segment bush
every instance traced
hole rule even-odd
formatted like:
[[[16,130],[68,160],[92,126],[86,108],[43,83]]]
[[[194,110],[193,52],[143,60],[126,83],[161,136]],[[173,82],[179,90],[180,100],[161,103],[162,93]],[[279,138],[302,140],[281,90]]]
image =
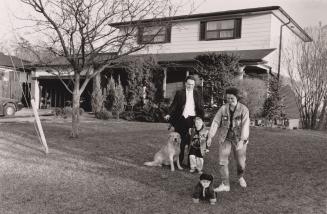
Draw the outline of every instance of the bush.
[[[123,112],[126,104],[126,101],[123,89],[119,77],[118,81],[118,85],[115,88],[115,93],[114,100],[112,108],[112,112],[113,112],[117,119],[119,119],[120,114]]]
[[[211,99],[213,99],[213,103],[220,105],[223,105],[224,92],[226,88],[232,85],[232,81],[239,70],[239,58],[233,55],[224,54],[208,53],[209,54],[198,55],[195,59],[197,63],[195,67],[195,73],[199,75],[199,77],[203,79],[203,85],[205,93],[205,99],[211,103]]]
[[[52,112],[55,116],[60,117],[67,118],[72,116],[72,107],[67,106],[63,108],[59,108],[57,107],[52,110]],[[83,108],[79,108],[79,113],[81,116],[85,112]]]
[[[99,112],[97,112],[96,111],[95,116],[97,119],[107,120],[111,118],[112,118],[112,113],[104,109]]]
[[[112,110],[114,104],[115,98],[115,82],[112,76],[111,77],[108,83],[106,90],[106,95],[104,103],[105,108],[109,111],[113,111]]]
[[[134,111],[126,111],[121,114],[121,118],[128,120],[140,121],[145,122],[165,122],[164,116],[168,113],[169,105],[169,103],[164,102],[157,104],[156,104],[152,102],[149,102],[145,105],[141,105],[139,102],[139,104],[135,106]]]
[[[62,113],[62,108],[56,107],[57,108],[53,108],[51,111],[52,114],[54,114],[54,116],[62,116],[63,112]]]
[[[102,94],[101,90],[95,89],[92,93],[91,97],[92,97],[91,101],[92,109],[94,113],[101,111],[103,107],[104,103],[104,96]]]

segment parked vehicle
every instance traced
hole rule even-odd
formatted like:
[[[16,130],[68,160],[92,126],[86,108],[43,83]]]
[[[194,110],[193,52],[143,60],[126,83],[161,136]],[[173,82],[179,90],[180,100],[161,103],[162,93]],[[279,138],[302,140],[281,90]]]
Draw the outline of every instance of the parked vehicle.
[[[23,108],[23,104],[20,102],[14,99],[0,97],[0,115],[9,116],[14,116],[16,112],[22,109]]]

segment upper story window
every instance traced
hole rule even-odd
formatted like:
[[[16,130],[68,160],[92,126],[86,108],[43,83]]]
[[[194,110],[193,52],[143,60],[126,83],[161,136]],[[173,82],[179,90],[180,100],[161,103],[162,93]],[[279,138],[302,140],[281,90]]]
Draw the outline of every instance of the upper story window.
[[[139,27],[138,32],[138,43],[141,44],[148,43],[152,44],[159,43],[168,43],[170,42],[171,32],[171,26],[142,26],[144,27]]]
[[[206,21],[200,23],[200,40],[213,40],[232,39],[241,38],[241,19],[230,19],[226,20]]]

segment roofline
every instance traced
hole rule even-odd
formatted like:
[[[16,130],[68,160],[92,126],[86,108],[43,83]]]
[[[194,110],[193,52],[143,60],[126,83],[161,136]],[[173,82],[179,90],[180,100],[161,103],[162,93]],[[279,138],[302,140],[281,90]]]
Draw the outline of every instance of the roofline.
[[[235,15],[241,15],[245,16],[263,13],[272,13],[284,24],[288,23],[284,21],[272,11],[280,11],[280,13],[296,27],[303,36],[299,35],[296,31],[288,26],[288,28],[305,42],[311,42],[312,38],[290,17],[291,16],[279,6],[269,6],[267,7],[260,7],[243,9],[223,11],[217,12],[203,13],[187,15],[174,16],[170,17],[156,18],[139,20],[123,22],[119,22],[110,24],[110,26],[114,27],[118,27],[138,24],[147,24],[155,22],[176,22],[182,20],[188,20],[204,18],[218,17],[223,17]]]
[[[186,15],[174,16],[170,17],[156,18],[147,19],[131,21],[129,22],[119,22],[110,24],[110,26],[116,27],[133,24],[146,23],[157,22],[174,21],[200,18],[207,17],[224,16],[229,15],[244,14],[260,12],[268,12],[274,10],[276,10],[280,8],[279,6],[270,6],[268,7],[262,7],[252,8],[233,10],[223,11],[217,12],[203,13]]]
[[[281,22],[285,25],[295,34],[299,37],[305,42],[311,42],[314,40],[304,31],[305,30],[296,23],[294,19],[292,19],[288,13],[280,7],[279,8],[278,10],[288,19],[288,22],[284,22],[284,21],[280,19]],[[289,23],[293,24],[306,38],[303,38],[296,32],[290,27],[289,28]],[[273,15],[277,16],[276,14]]]

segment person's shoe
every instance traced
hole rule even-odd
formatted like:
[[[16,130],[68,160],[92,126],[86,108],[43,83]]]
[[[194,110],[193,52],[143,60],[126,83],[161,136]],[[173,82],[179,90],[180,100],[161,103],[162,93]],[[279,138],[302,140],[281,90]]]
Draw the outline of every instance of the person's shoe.
[[[224,185],[226,184],[222,183],[218,186],[220,187],[215,188],[214,191],[217,192],[224,192],[222,191],[229,192],[230,190],[230,186],[228,185]]]
[[[194,173],[195,171],[195,169],[190,169],[189,171],[190,173]]]
[[[239,179],[239,183],[241,187],[246,188],[247,186],[247,184],[244,178],[242,177],[240,178]]]
[[[198,170],[198,174],[201,174],[199,175],[203,174],[203,171],[202,170]]]

